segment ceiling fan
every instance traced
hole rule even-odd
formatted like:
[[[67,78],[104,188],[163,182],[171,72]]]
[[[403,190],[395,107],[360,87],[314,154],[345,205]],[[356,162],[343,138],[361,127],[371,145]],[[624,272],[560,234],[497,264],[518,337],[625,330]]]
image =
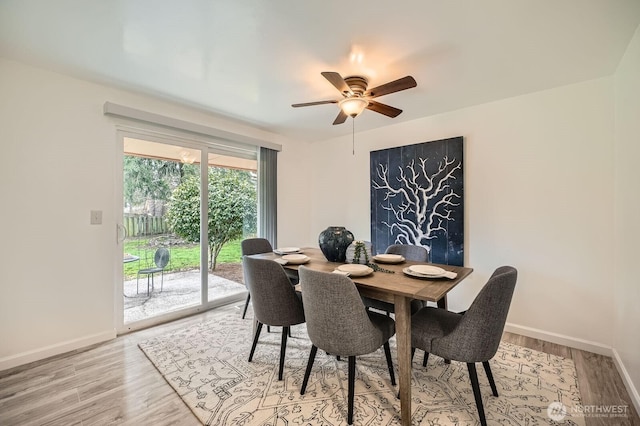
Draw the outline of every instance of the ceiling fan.
[[[292,107],[301,107],[325,104],[339,104],[341,110],[332,125],[343,124],[349,116],[354,118],[360,114],[365,108],[393,118],[398,116],[403,110],[372,100],[375,98],[418,86],[415,80],[412,76],[407,76],[367,90],[368,80],[362,76],[351,76],[343,78],[338,72],[322,72],[321,74],[342,93],[343,99],[319,101],[314,102],[293,104]]]

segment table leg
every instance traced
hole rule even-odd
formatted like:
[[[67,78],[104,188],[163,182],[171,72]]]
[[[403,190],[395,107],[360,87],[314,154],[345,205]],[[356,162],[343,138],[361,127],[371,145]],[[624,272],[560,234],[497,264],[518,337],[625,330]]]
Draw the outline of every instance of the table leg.
[[[397,354],[399,373],[399,391],[401,410],[401,424],[405,426],[411,425],[411,320],[410,299],[396,294],[394,302],[395,306],[396,330]]]
[[[448,309],[447,306],[447,297],[445,294],[442,298],[437,301],[437,307],[443,309]]]
[[[448,309],[447,299],[447,295],[445,294],[442,298],[437,301],[437,304],[438,308],[445,309],[445,310]],[[451,360],[445,359],[445,364],[450,364],[451,362]],[[426,354],[425,356],[425,361],[426,359]]]

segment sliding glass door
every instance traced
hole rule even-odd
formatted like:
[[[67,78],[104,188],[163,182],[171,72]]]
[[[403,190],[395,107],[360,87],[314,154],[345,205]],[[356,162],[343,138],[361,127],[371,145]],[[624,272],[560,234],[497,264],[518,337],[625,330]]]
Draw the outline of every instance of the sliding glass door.
[[[209,151],[208,156],[208,206],[209,206],[207,227],[208,231],[209,277],[208,301],[213,301],[219,298],[234,295],[237,290],[235,284],[242,279],[242,268],[240,256],[240,241],[244,238],[257,236],[257,160],[227,156]]]
[[[127,135],[122,138],[123,143],[122,182],[122,218],[119,249],[122,258],[122,330],[129,330],[201,310],[207,307],[245,298],[246,290],[243,284],[240,251],[240,239],[256,234],[257,212],[257,162],[255,153],[222,153],[205,145],[201,146],[140,135]]]

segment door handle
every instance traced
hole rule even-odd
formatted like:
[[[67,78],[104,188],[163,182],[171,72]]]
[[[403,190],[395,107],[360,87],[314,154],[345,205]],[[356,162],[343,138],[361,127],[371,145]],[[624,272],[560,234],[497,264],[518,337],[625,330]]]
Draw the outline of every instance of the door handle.
[[[126,227],[120,224],[116,224],[116,239],[117,243],[123,243],[127,236],[127,231]]]

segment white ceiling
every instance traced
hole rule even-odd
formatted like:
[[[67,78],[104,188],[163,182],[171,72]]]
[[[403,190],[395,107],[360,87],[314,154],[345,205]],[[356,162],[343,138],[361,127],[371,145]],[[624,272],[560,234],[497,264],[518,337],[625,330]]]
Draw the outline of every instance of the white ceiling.
[[[513,96],[613,74],[640,21],[640,0],[366,0],[350,1],[314,0],[0,0],[0,56],[183,103],[297,139],[316,141],[351,133],[351,122],[332,126],[338,108],[332,104],[293,109],[290,104],[338,98],[340,94],[319,72],[336,71],[344,76],[357,74],[369,77],[370,88],[410,74],[416,79],[419,87],[376,99],[405,111],[395,120],[368,110],[356,119],[356,132]],[[361,65],[348,60],[353,50],[364,54]]]

